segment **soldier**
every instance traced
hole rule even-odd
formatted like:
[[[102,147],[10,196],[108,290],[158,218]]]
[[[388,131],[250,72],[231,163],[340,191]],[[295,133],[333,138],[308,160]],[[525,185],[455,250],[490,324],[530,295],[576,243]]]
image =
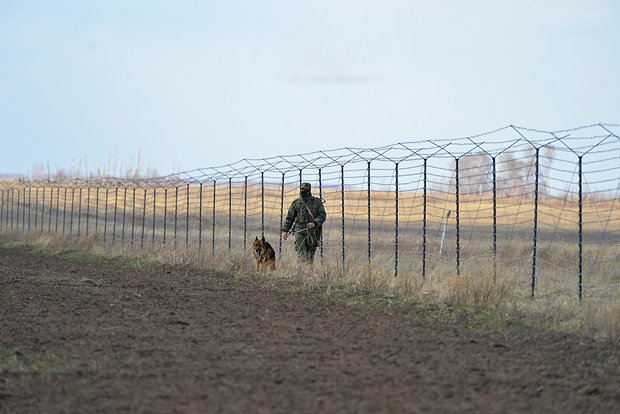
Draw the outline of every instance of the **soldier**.
[[[295,236],[295,250],[300,261],[312,263],[315,251],[319,244],[322,225],[326,219],[326,211],[320,198],[313,197],[311,193],[311,184],[306,182],[301,184],[300,189],[300,198],[293,201],[290,207],[285,221],[282,227],[283,237],[286,241],[291,231]]]

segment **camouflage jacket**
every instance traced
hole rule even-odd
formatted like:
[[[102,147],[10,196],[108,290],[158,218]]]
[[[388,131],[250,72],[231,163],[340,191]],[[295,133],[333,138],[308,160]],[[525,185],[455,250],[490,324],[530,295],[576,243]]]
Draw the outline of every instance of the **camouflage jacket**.
[[[289,208],[286,218],[281,230],[284,232],[288,232],[294,224],[293,231],[298,231],[307,228],[307,224],[313,221],[318,229],[323,224],[326,219],[326,212],[321,199],[311,196],[305,199],[299,198],[294,201]]]

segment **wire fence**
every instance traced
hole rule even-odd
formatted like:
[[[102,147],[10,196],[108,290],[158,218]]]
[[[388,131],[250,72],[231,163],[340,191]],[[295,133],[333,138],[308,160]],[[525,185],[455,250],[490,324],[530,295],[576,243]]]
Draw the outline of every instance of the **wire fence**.
[[[457,276],[463,273],[491,272],[494,278],[514,278],[529,295],[568,294],[583,299],[585,295],[602,300],[615,300],[620,289],[620,125],[598,124],[553,132],[510,126],[476,136],[447,140],[423,140],[370,148],[349,148],[259,159],[247,159],[228,165],[206,168],[155,178],[123,178],[97,177],[55,180],[50,177],[0,181],[0,232],[18,235],[52,235],[76,238],[91,237],[105,244],[143,248],[154,244],[179,249],[195,249],[214,256],[247,250],[254,237],[264,235],[280,256],[287,253],[280,230],[289,205],[297,197],[301,181],[312,182],[313,194],[322,198],[327,212],[318,259],[347,266],[363,263],[388,269],[396,276],[426,278],[436,272]]]

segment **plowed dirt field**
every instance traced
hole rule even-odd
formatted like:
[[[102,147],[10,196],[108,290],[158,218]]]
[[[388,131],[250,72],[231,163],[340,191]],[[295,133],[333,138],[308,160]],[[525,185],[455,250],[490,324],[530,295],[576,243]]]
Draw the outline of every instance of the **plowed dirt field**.
[[[559,413],[620,413],[620,346],[569,335],[539,331],[513,325],[492,333],[475,332],[400,310],[388,312],[323,300],[318,294],[298,293],[293,282],[268,280],[265,276],[233,275],[177,266],[151,265],[136,268],[127,261],[79,257],[71,254],[40,254],[29,248],[0,247],[0,412],[13,413],[452,413],[515,413],[524,412]]]

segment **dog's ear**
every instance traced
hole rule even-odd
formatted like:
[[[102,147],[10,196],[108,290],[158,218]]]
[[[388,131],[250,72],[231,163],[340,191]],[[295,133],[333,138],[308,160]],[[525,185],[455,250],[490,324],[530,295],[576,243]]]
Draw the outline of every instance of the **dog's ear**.
[[[259,239],[258,238],[256,235],[255,240],[255,241]]]
[[[265,242],[265,238],[263,235],[261,240],[263,241],[261,242]]]

